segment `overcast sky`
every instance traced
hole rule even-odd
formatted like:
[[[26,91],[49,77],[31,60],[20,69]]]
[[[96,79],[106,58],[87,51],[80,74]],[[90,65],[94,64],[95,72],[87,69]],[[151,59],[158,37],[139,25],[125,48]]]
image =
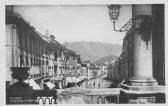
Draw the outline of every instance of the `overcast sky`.
[[[59,5],[55,6],[16,6],[15,11],[19,13],[27,22],[31,22],[29,23],[36,28],[36,30],[42,34],[45,34],[47,29],[49,32],[49,34],[51,34],[55,35],[57,41],[61,43],[67,42],[82,41],[89,41],[102,42],[116,44],[122,44],[123,39],[125,35],[125,33],[118,32],[114,32],[113,29],[113,24],[110,22],[108,14],[108,10],[106,6],[107,5]],[[119,28],[125,24],[131,17],[131,5],[122,5],[121,10],[120,17],[119,15],[119,20],[116,27]]]

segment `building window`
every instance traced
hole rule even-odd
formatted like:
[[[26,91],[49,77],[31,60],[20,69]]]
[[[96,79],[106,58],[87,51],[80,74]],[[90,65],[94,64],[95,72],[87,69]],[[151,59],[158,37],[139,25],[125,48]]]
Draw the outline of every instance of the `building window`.
[[[25,50],[25,34],[23,29],[22,34],[22,46]]]
[[[27,49],[30,53],[30,38],[28,34],[27,35]]]
[[[41,60],[39,58],[39,66],[41,66]]]
[[[38,47],[39,49],[38,44],[38,40],[36,40],[36,52],[38,56]]]
[[[25,44],[24,43],[25,47],[25,50],[27,50],[27,34],[25,34],[24,42]]]
[[[36,59],[34,57],[34,65],[36,65]]]
[[[31,43],[32,39],[30,37],[29,40],[29,50],[31,54],[32,52]]]
[[[44,65],[44,60],[42,60],[42,65]]]
[[[31,67],[33,64],[33,58],[32,57],[30,58],[31,62]]]
[[[34,53],[34,39],[32,39],[32,48],[31,46],[32,50],[33,55]]]
[[[24,56],[22,55],[20,55],[20,66],[21,68],[24,64]]]
[[[38,54],[37,51],[37,47],[38,49],[37,44],[37,40],[35,40],[35,53]]]
[[[26,66],[29,66],[29,61],[28,56],[24,57],[26,58]]]
[[[23,29],[20,29],[19,32],[19,44],[21,48],[22,46],[22,31],[21,30]]]
[[[46,65],[48,65],[48,61],[46,61]]]

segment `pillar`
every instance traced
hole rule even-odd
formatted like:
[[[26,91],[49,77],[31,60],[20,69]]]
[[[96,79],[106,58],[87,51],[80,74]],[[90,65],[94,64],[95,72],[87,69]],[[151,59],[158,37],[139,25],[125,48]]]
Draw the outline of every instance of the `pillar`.
[[[151,31],[148,35],[143,35],[137,31],[140,31],[138,30],[136,31],[134,31],[133,40],[133,71],[133,75],[129,80],[131,85],[136,86],[144,86],[157,85],[157,81],[153,78],[153,74],[152,57],[152,35]],[[152,16],[152,9],[151,5],[133,5],[132,10],[132,16],[135,17],[142,15],[147,15]],[[140,27],[138,26],[141,25],[141,21],[140,20],[136,20],[134,24],[135,24],[136,27]],[[149,36],[149,39],[146,41],[141,37],[144,36]],[[146,30],[148,30],[147,28]]]
[[[121,86],[120,99],[120,103],[164,103],[164,99],[159,99],[161,98],[165,98],[165,87],[157,84],[159,83],[154,79],[153,74],[153,67],[152,48],[152,29],[150,29],[150,23],[152,23],[152,6],[150,5],[144,4],[146,5],[133,5],[132,8],[132,14],[133,18],[136,17],[142,16],[143,14],[143,17],[139,18],[134,21],[133,22],[134,29],[131,32],[130,30],[130,34],[133,34],[133,74],[131,78],[130,76],[128,83],[126,84],[122,84]],[[143,21],[148,20],[145,22]]]

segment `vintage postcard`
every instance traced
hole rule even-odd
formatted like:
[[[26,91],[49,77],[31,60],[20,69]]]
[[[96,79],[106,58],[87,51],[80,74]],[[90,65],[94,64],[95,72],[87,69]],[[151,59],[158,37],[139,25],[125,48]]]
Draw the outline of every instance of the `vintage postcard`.
[[[1,56],[5,59],[2,63],[4,68],[2,73],[4,77],[5,99],[4,103],[7,105],[30,104],[166,104],[166,65],[166,35],[166,2],[152,2],[132,3],[120,2],[116,3],[112,2],[97,2],[87,3],[83,2],[61,3],[54,2],[42,3],[19,3],[3,0],[2,9],[1,8],[4,23],[1,28],[4,38],[2,47],[4,50],[5,55]]]

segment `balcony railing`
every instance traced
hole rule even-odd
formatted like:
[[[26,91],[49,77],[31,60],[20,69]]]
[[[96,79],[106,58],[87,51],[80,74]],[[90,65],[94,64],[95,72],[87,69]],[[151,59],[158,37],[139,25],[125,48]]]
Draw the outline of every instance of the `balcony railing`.
[[[28,91],[22,90],[24,91],[20,90],[8,89],[6,91],[6,104],[41,104],[39,103],[46,104],[57,104],[56,99],[57,99],[56,92],[55,90],[32,90]]]

